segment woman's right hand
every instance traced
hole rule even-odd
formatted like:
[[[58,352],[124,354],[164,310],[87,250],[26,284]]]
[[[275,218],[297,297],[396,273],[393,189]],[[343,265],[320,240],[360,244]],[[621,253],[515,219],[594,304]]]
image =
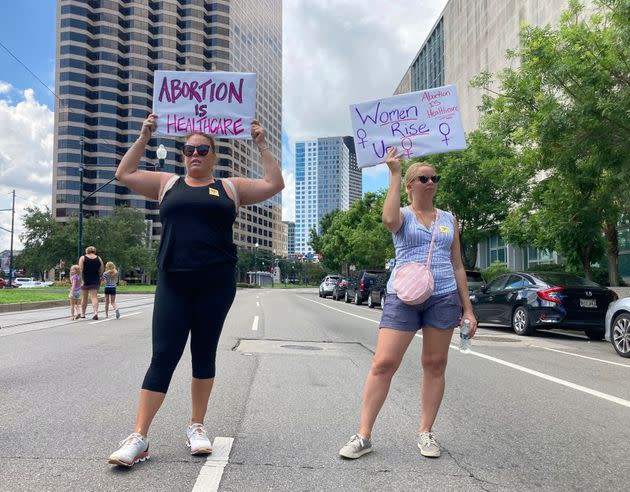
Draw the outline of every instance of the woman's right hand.
[[[152,134],[157,128],[157,124],[156,120],[158,115],[152,113],[143,121],[140,137],[143,141],[147,142],[151,139]]]
[[[391,174],[401,174],[401,167],[400,160],[403,156],[403,152],[396,154],[397,150],[397,147],[390,147],[387,152],[386,156],[385,161],[390,170]]]

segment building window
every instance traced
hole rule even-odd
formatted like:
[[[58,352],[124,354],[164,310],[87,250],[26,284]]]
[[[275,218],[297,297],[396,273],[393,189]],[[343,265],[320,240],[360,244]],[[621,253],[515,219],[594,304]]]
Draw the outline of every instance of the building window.
[[[489,252],[488,256],[490,261],[488,262],[491,264],[497,261],[502,263],[506,263],[507,254],[506,250],[506,246],[504,242],[499,236],[494,236],[489,239],[488,243],[489,247]]]

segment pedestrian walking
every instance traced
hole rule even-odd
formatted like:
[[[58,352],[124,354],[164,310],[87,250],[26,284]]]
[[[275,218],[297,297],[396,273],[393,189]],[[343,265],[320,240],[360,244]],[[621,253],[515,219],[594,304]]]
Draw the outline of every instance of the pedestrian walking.
[[[105,269],[102,278],[105,283],[105,287],[104,291],[105,297],[105,315],[108,319],[109,305],[113,308],[115,313],[116,319],[120,319],[120,313],[115,301],[116,299],[116,288],[118,280],[118,272],[114,262],[108,261],[105,265]]]
[[[96,255],[96,249],[93,245],[86,248],[86,254],[79,259],[79,266],[82,278],[82,291],[81,318],[85,318],[88,300],[89,295],[93,310],[93,315],[92,319],[98,320],[98,299],[97,295],[100,284],[100,280],[104,269],[103,261],[100,257]]]
[[[192,454],[211,454],[212,447],[203,423],[215,376],[215,359],[219,336],[236,292],[235,271],[237,252],[233,239],[233,226],[240,204],[249,205],[269,199],[285,187],[279,165],[266,143],[264,129],[257,120],[252,121],[251,136],[261,155],[264,171],[263,179],[234,178],[214,179],[213,170],[217,159],[214,139],[208,134],[192,133],[187,136],[183,150],[186,176],[179,176],[170,173],[139,171],[138,164],[156,126],[156,115],[152,114],[144,121],[140,136],[124,156],[116,172],[116,178],[133,191],[160,202],[161,240],[157,258],[158,276],[152,324],[153,355],[141,389],[134,432],[121,442],[121,447],[110,456],[109,463],[128,466],[148,458],[148,430],[166,395],[172,375],[183,352],[189,332],[192,358],[192,382],[191,387],[192,413],[190,423],[186,429],[186,443]]]
[[[79,276],[80,270],[79,265],[72,265],[70,269],[70,289],[69,294],[71,319],[75,320],[80,318],[80,310],[81,288]]]
[[[401,168],[400,160],[402,156],[394,146],[386,154],[386,163],[390,171],[390,181],[382,216],[383,223],[392,234],[396,255],[396,268],[389,280],[380,323],[376,351],[365,384],[358,431],[339,452],[342,457],[354,459],[372,451],[372,431],[378,414],[387,396],[392,378],[397,370],[408,347],[418,330],[422,329],[422,381],[421,416],[417,444],[423,457],[440,457],[441,449],[432,431],[445,390],[445,375],[449,346],[454,329],[466,319],[471,320],[470,336],[474,336],[477,324],[468,295],[466,275],[461,256],[457,220],[449,212],[435,208],[433,202],[440,177],[432,165],[420,162],[411,165],[405,175],[405,183],[410,202],[409,206],[400,208]],[[414,266],[414,262],[421,270],[426,264],[433,278],[433,289],[421,285],[419,290],[427,295],[412,299],[408,294],[409,290],[418,287],[421,279],[430,279],[428,275],[416,274],[408,279],[400,276],[406,283],[397,281],[396,276]]]

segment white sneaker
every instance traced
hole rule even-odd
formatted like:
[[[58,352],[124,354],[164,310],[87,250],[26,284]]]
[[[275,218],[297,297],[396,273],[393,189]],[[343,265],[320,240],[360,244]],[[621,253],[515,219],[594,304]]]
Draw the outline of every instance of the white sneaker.
[[[205,428],[203,424],[196,423],[189,426],[187,430],[187,446],[190,447],[190,451],[192,455],[204,454],[208,454],[212,453],[212,445],[207,435]]]
[[[130,467],[136,463],[144,461],[150,458],[148,451],[149,445],[147,438],[138,433],[132,433],[127,438],[120,442],[121,447],[111,455],[110,455],[108,463]]]

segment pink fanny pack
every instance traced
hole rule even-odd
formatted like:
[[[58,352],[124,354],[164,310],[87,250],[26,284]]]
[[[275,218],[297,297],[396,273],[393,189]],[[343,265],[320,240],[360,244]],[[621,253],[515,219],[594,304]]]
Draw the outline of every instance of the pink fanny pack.
[[[396,292],[397,297],[406,304],[415,305],[423,303],[431,297],[434,287],[434,279],[430,270],[432,255],[432,251],[436,236],[436,232],[438,227],[438,213],[436,210],[436,217],[431,241],[426,265],[416,262],[407,263],[395,268],[394,274],[393,287]]]

